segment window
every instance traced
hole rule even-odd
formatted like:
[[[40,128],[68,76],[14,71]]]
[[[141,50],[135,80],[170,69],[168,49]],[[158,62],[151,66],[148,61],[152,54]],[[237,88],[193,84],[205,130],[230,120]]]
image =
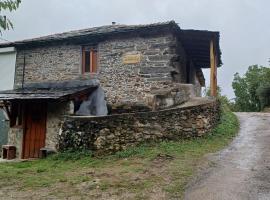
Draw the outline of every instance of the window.
[[[85,73],[96,73],[97,71],[97,52],[96,48],[90,47],[83,47],[82,52],[82,72]]]

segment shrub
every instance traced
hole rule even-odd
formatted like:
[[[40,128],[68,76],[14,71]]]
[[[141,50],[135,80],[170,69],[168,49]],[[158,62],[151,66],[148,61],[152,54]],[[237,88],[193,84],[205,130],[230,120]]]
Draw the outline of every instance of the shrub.
[[[262,109],[266,107],[270,106],[270,84],[266,84],[268,85],[261,85],[257,90],[257,94],[259,98],[261,106],[261,110]]]

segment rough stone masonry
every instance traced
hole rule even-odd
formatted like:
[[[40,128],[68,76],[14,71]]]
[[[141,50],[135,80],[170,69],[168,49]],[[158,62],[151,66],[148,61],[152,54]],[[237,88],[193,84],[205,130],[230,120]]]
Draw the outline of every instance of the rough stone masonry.
[[[24,83],[54,81],[84,79],[91,79],[96,78],[100,80],[101,86],[104,90],[106,95],[106,101],[115,110],[124,105],[136,107],[141,105],[145,106],[145,110],[150,107],[155,97],[155,93],[160,93],[160,89],[169,91],[179,88],[179,83],[186,83],[186,69],[187,55],[181,44],[173,34],[167,33],[160,34],[146,37],[126,37],[114,38],[100,42],[94,46],[98,51],[98,71],[94,74],[82,74],[81,63],[82,63],[81,50],[81,45],[54,45],[22,49],[18,50],[16,60],[16,69],[15,88],[21,87],[24,78]],[[191,65],[190,67],[191,79],[197,92],[196,96],[200,96],[200,92],[201,86],[197,79],[195,67]],[[131,64],[123,62],[126,55],[137,55],[140,57],[139,62]],[[186,101],[187,97],[181,94],[184,97],[182,101]]]
[[[87,149],[99,154],[112,153],[141,143],[166,140],[178,140],[186,138],[197,137],[202,136],[209,132],[218,121],[220,112],[220,106],[218,102],[214,100],[210,100],[199,105],[191,106],[183,108],[179,107],[158,111],[134,113],[122,114],[99,117],[67,117],[63,125],[59,135],[59,150],[64,151],[70,149],[76,150]]]

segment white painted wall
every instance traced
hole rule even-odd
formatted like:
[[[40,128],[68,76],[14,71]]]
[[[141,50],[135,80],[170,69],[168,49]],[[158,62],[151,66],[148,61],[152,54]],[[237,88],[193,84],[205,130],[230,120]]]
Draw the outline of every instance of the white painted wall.
[[[15,48],[11,47],[7,47],[9,48],[0,48],[0,90],[4,90],[13,89],[14,79],[15,71],[16,53]]]
[[[12,47],[8,47],[10,48],[0,48],[0,91],[3,90],[13,89],[14,81],[15,68],[16,56],[16,52],[14,48]],[[8,119],[2,109],[0,109],[0,153],[1,151],[1,146],[8,143],[8,132],[9,128]]]

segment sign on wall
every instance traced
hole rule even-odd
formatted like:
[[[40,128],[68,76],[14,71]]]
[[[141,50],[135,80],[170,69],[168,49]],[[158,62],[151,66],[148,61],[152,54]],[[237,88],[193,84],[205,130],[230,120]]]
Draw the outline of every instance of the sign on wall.
[[[128,53],[124,55],[123,56],[123,64],[136,64],[141,62],[141,53]]]

